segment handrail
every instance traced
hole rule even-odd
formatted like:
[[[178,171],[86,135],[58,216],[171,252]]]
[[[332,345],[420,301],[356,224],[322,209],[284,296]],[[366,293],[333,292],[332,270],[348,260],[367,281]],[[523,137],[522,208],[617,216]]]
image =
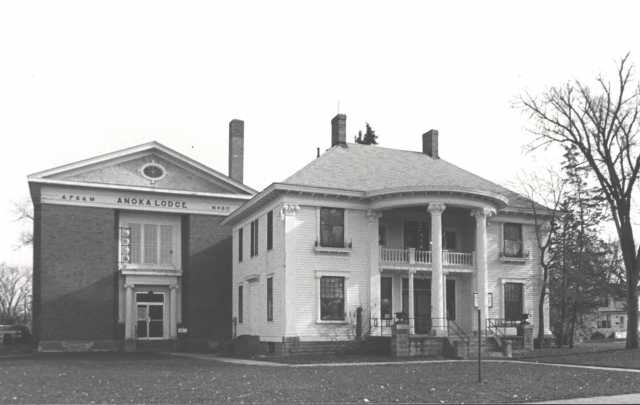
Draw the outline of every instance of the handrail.
[[[390,248],[381,246],[379,252],[379,258],[382,263],[393,264],[425,264],[430,265],[433,261],[433,256],[432,251],[410,248],[405,249],[401,248]],[[442,264],[448,266],[474,266],[475,260],[475,252],[465,252],[442,250]]]
[[[453,331],[456,335],[458,337],[468,346],[470,344],[471,338],[454,320],[448,320],[448,327],[453,330]],[[453,326],[453,328],[450,327]]]

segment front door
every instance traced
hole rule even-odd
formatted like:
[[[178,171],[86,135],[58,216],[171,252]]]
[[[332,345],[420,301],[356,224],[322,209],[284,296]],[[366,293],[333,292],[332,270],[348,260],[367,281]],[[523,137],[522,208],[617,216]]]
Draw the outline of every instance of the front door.
[[[136,337],[141,340],[164,339],[164,317],[165,313],[164,302],[164,294],[151,291],[142,293],[136,293],[137,311]]]
[[[414,308],[415,322],[414,326],[416,334],[421,334],[428,333],[430,329],[431,317],[431,311],[430,304],[431,300],[430,293],[430,279],[420,279],[416,278],[414,281]]]
[[[430,292],[430,279],[414,278],[414,321],[413,319],[415,333],[420,334],[428,333],[431,328],[431,309],[430,305],[431,299]],[[408,279],[403,277],[402,284],[402,308],[404,313],[408,315],[408,304],[409,302]]]

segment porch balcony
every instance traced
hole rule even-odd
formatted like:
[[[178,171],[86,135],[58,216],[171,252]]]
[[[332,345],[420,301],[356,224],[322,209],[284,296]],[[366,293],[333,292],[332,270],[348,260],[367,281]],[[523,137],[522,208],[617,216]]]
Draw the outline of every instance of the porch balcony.
[[[432,252],[413,248],[399,249],[401,248],[390,248],[382,246],[379,249],[379,262],[380,266],[386,269],[396,269],[400,270],[417,269],[430,269],[432,265]],[[444,250],[442,252],[442,265],[446,268],[464,269],[471,270],[475,267],[475,252],[467,252]]]

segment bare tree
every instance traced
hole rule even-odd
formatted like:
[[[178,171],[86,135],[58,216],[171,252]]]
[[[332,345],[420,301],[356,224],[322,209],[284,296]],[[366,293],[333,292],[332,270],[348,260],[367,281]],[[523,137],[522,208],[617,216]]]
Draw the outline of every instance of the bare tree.
[[[32,226],[34,217],[33,210],[33,206],[30,200],[24,200],[20,202],[13,202],[13,214],[18,222],[27,223],[31,227],[27,230],[22,231],[19,237],[17,249],[26,246],[31,246],[33,243],[33,237]]]
[[[30,269],[13,266],[9,266],[4,263],[0,263],[0,323],[13,323],[17,321],[25,322],[30,319],[31,281],[31,274]]]
[[[544,304],[549,292],[549,274],[556,257],[551,251],[554,247],[556,233],[559,226],[559,208],[564,198],[564,189],[565,181],[553,169],[548,169],[545,177],[533,173],[520,176],[519,181],[519,188],[528,199],[533,213],[536,242],[539,252],[539,264],[543,270],[540,282],[540,293],[538,305],[539,320],[538,325],[538,341],[541,346],[544,338]]]
[[[640,168],[640,154],[637,147],[637,138],[639,130],[640,96],[640,86],[632,79],[633,67],[628,54],[618,64],[615,80],[613,84],[603,76],[599,76],[593,89],[577,80],[569,82],[561,87],[553,87],[538,97],[526,94],[520,98],[524,110],[529,113],[534,125],[532,132],[537,135],[530,147],[534,149],[551,144],[576,147],[581,159],[580,164],[587,166],[595,176],[605,197],[615,224],[622,252],[627,282],[627,305],[628,315],[626,348],[638,348],[638,310],[637,293],[640,250],[636,250],[631,214],[632,196]]]

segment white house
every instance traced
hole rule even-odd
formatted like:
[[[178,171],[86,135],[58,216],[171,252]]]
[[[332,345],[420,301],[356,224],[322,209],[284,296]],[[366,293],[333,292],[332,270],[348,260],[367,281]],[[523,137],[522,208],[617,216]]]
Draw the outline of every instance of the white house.
[[[283,182],[272,184],[228,216],[224,223],[233,226],[233,316],[236,323],[235,335],[255,335],[273,350],[286,350],[290,345],[327,347],[327,342],[334,344],[353,341],[357,335],[367,336],[386,335],[397,318],[408,318],[411,333],[445,337],[461,331],[470,334],[478,330],[474,307],[474,293],[482,315],[480,330],[517,322],[525,312],[531,323],[537,325],[541,273],[530,200],[441,159],[438,152],[438,131],[432,130],[423,135],[422,152],[391,149],[377,146],[346,143],[346,115],[339,114],[332,121],[332,147],[323,154]],[[543,321],[548,331],[548,307]]]

